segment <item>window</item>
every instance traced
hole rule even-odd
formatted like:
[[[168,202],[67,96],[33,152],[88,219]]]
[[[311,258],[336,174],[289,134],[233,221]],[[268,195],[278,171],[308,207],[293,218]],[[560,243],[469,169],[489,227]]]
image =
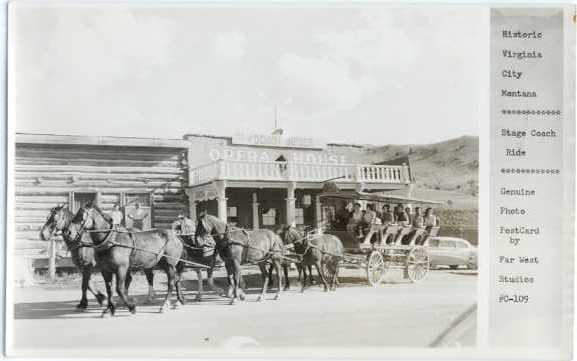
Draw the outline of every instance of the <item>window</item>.
[[[228,207],[227,210],[227,217],[237,217],[237,207]]]
[[[439,240],[437,239],[429,239],[428,244],[428,246],[433,247],[438,247],[439,245]]]
[[[459,248],[468,248],[468,245],[464,242],[456,242],[456,247]]]
[[[303,225],[304,223],[304,209],[302,208],[296,208],[295,211],[295,223],[298,225]]]
[[[85,206],[89,203],[95,202],[97,197],[97,193],[82,193],[74,192],[72,193],[73,197],[73,206],[72,211],[75,212],[79,209]]]
[[[141,207],[150,207],[150,200],[151,198],[149,193],[127,193],[125,196],[125,206],[135,206],[136,202],[137,204],[138,202]]]
[[[276,209],[270,208],[267,212],[262,214],[262,222],[263,226],[271,226],[276,225],[276,213],[277,215]]]
[[[455,248],[456,246],[455,241],[444,240],[440,240],[439,243],[439,247]]]

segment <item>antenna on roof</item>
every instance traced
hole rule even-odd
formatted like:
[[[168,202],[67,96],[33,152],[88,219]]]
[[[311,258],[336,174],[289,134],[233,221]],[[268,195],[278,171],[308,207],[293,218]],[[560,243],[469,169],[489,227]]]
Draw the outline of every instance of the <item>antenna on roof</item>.
[[[274,109],[274,129],[272,133],[274,135],[282,135],[283,133],[283,129],[279,127],[278,110],[278,106],[279,105],[275,104]]]

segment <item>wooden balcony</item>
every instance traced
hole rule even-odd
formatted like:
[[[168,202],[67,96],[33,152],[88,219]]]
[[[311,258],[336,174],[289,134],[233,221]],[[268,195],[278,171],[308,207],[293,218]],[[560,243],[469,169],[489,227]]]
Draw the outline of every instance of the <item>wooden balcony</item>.
[[[373,165],[351,164],[319,164],[284,162],[258,162],[223,160],[219,160],[189,170],[189,183],[191,187],[208,183],[217,180],[246,181],[283,181],[306,182],[323,182],[329,180],[339,182],[377,184],[392,184],[405,185],[410,183],[408,166]]]

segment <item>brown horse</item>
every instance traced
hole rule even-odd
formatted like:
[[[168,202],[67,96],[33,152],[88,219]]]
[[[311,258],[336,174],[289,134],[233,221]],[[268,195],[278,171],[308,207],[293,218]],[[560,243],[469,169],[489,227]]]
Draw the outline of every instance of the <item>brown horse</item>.
[[[273,231],[265,229],[249,231],[238,229],[229,229],[226,223],[214,216],[204,213],[198,218],[195,237],[213,236],[216,242],[216,248],[225,263],[229,282],[229,287],[232,305],[238,297],[241,301],[244,297],[239,290],[242,281],[241,264],[256,263],[259,267],[263,281],[263,287],[257,301],[263,301],[268,286],[269,274],[266,267],[269,262],[276,271],[278,288],[274,299],[280,298],[281,284],[280,272],[282,256],[284,252],[282,241]]]
[[[82,294],[80,302],[75,308],[82,310],[87,308],[88,304],[87,295],[87,290],[93,294],[101,307],[105,297],[100,291],[93,289],[90,281],[92,273],[96,265],[93,249],[88,247],[79,247],[74,244],[73,240],[66,235],[62,234],[64,240],[68,248],[71,253],[71,257],[74,264],[79,270],[82,276],[82,281],[81,286]],[[46,241],[51,239],[61,233],[72,222],[73,214],[69,210],[66,205],[59,205],[52,208],[46,221],[40,231],[40,239]],[[90,242],[89,234],[82,234],[82,242]]]
[[[305,235],[297,230],[295,227],[288,226],[280,233],[286,245],[287,244],[294,244],[295,252],[301,255],[302,259],[300,266],[303,272],[301,293],[306,287],[306,267],[314,265],[326,292],[329,288],[335,290],[338,283],[338,279],[339,263],[343,257],[344,249],[341,241],[335,236],[327,234],[319,234]],[[327,280],[327,276],[329,277],[330,285]],[[329,273],[325,275],[325,269]]]
[[[109,313],[114,316],[116,308],[112,300],[112,277],[116,275],[116,291],[131,313],[136,313],[136,306],[128,300],[127,295],[122,287],[130,271],[137,270],[152,270],[156,265],[164,269],[167,275],[167,292],[160,312],[170,308],[170,298],[175,287],[178,302],[174,304],[175,308],[184,302],[179,285],[180,277],[185,265],[179,260],[185,257],[182,243],[172,231],[156,230],[137,232],[122,231],[114,228],[109,217],[101,212],[97,206],[80,208],[68,229],[71,237],[76,237],[84,232],[89,233],[95,252],[95,258],[104,278],[109,303],[103,312],[103,317]]]

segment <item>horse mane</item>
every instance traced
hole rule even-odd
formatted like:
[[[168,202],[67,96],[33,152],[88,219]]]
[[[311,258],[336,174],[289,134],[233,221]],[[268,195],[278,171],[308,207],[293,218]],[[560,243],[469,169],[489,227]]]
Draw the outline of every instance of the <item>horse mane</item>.
[[[196,233],[199,237],[208,233],[213,233],[222,234],[226,232],[227,228],[227,223],[222,221],[218,218],[212,215],[204,213],[198,218],[198,220],[196,229]]]

